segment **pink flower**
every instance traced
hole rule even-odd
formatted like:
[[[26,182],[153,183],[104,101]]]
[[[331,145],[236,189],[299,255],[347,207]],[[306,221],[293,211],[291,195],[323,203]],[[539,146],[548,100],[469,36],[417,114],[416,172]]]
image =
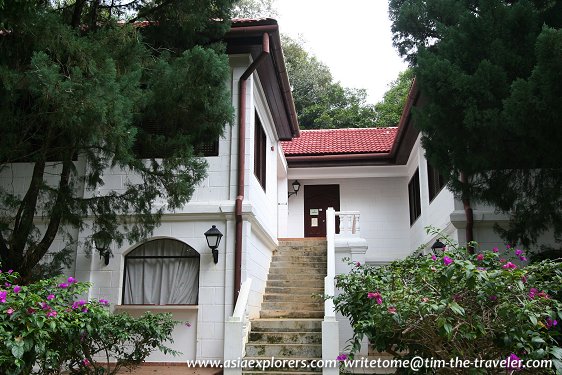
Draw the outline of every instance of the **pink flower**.
[[[515,255],[517,256],[521,256],[523,253],[523,251],[519,249],[516,249],[515,251]]]
[[[510,249],[512,247],[509,245],[510,244],[506,245],[506,249]]]
[[[57,316],[57,312],[53,310],[52,310],[48,312],[47,312],[46,316],[49,317],[55,317]]]
[[[28,314],[32,314],[35,313],[36,310],[30,307],[30,308],[27,309]]]
[[[542,291],[538,293],[537,296],[542,298],[549,299],[550,299],[550,296],[546,293],[543,291]]]
[[[512,270],[517,269],[517,265],[515,265],[515,264],[511,262],[508,262],[502,266],[502,268]]]
[[[12,284],[7,282],[5,282],[4,285],[6,288],[10,288]]]
[[[453,259],[449,258],[451,257],[445,256],[444,255],[443,262],[445,266],[447,266],[451,264],[452,262],[453,264]]]
[[[490,295],[489,298],[490,301],[495,301],[497,300],[497,296],[495,295]]]
[[[339,355],[338,355],[336,359],[338,361],[342,362],[348,359],[348,355],[344,353],[343,353]]]
[[[518,258],[522,261],[527,261],[527,258],[525,256],[521,256]]]
[[[61,283],[57,285],[59,286],[58,287],[62,289],[64,289],[68,288],[68,284],[66,283]]]
[[[356,267],[360,267],[361,265],[361,263],[360,262],[356,262]]]
[[[502,258],[498,261],[501,263],[505,263],[506,261],[506,259]]]
[[[421,300],[422,302],[427,303],[429,300],[429,298],[427,297],[423,297]]]
[[[485,271],[488,270],[484,267],[477,267],[477,270],[480,271]]]
[[[68,277],[67,282],[69,283],[67,284],[72,284],[77,282],[77,280],[76,279],[72,277]]]
[[[434,254],[432,254],[431,259],[434,261],[438,260],[437,259],[436,255]]]
[[[509,357],[507,359],[507,368],[511,370],[513,370],[521,368],[521,360],[518,356],[513,353],[511,353]]]
[[[85,357],[82,361],[82,363],[84,366],[88,366],[90,365],[90,361],[86,358]]]
[[[382,305],[382,297],[380,293],[378,292],[369,292],[367,296],[370,299],[375,299],[376,303],[380,305],[381,303]]]
[[[17,294],[21,291],[21,287],[17,285],[15,286],[14,286],[13,290],[15,294]]]
[[[54,294],[50,294],[47,296],[47,300],[51,300],[55,298],[55,295]]]
[[[529,291],[528,295],[530,299],[534,299],[536,294],[538,293],[538,289],[534,288],[531,288]]]
[[[521,280],[523,283],[527,283],[527,279],[525,275],[524,274],[521,278]]]
[[[452,296],[452,299],[456,302],[462,301],[463,298],[462,297],[460,294],[456,294]]]
[[[0,290],[0,303],[4,303],[6,302],[7,292],[2,290],[1,292]]]
[[[191,323],[190,322],[186,322],[185,325],[188,329],[189,328],[191,327]]]
[[[6,311],[7,314],[11,316],[14,312],[15,310],[11,308],[8,308]]]
[[[99,302],[100,304],[105,305],[109,305],[109,301],[104,299],[100,299]]]
[[[484,259],[484,255],[480,253],[480,254],[477,255],[477,260],[479,261],[483,261]]]
[[[85,300],[78,300],[80,301],[75,301],[72,305],[72,309],[78,309],[78,308],[83,306],[87,303],[86,302]]]
[[[387,311],[391,314],[395,314],[397,310],[396,307],[392,306],[388,307]]]
[[[7,271],[8,274],[12,274],[13,272],[13,270],[11,269]]]
[[[40,302],[39,304],[42,309],[45,310],[49,310],[50,308],[50,306],[45,302]]]
[[[499,251],[498,247],[495,247],[491,250],[495,253],[498,253]]]
[[[549,318],[547,318],[546,321],[546,325],[547,329],[549,329],[557,325],[558,324],[557,320]]]

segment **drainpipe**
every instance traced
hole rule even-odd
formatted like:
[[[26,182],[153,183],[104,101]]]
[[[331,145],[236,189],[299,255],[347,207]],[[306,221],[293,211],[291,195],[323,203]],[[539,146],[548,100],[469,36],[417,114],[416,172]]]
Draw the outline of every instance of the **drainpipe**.
[[[270,54],[269,45],[269,34],[264,33],[262,43],[262,51],[241,76],[239,82],[239,111],[238,124],[239,128],[238,139],[238,163],[237,186],[237,196],[235,202],[235,218],[236,222],[235,241],[234,278],[234,307],[240,291],[241,283],[242,245],[242,231],[243,227],[242,208],[245,191],[245,180],[244,176],[245,164],[245,135],[246,131],[245,127],[246,117],[246,100],[247,80],[262,62]]]

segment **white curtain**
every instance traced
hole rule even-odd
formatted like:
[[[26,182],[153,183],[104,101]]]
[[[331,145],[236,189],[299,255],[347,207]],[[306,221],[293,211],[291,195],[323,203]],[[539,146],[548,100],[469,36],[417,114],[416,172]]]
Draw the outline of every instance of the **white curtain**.
[[[197,304],[199,281],[199,267],[200,261],[199,254],[193,249],[180,241],[166,239],[162,240],[154,240],[141,245],[126,256],[126,262],[123,304],[151,304],[158,305],[181,304]]]

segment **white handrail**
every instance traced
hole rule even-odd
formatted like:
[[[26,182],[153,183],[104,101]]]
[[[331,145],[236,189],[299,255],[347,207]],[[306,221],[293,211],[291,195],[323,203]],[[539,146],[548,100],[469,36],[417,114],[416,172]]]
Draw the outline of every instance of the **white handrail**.
[[[336,214],[334,208],[328,207],[326,214],[326,222],[327,244],[327,276],[325,277],[324,290],[324,295],[332,297],[335,295],[335,287],[334,283],[335,277],[335,218]],[[324,311],[324,320],[335,320],[335,312],[333,300],[330,298],[325,300]]]
[[[360,237],[360,211],[339,211],[334,213],[337,217],[338,215],[340,219],[340,227],[339,236],[343,237],[347,236]]]
[[[236,305],[232,317],[234,319],[239,319],[240,322],[244,319],[250,292],[252,281],[252,279],[248,278],[242,283],[240,290]]]

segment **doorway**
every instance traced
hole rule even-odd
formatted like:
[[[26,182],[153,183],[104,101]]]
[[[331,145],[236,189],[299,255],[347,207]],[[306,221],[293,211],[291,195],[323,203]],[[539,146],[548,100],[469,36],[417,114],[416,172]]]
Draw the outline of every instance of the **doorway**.
[[[304,233],[305,237],[326,237],[326,211],[328,207],[333,207],[336,211],[340,211],[340,202],[339,185],[304,185]],[[336,217],[336,233],[339,233],[339,217]]]

